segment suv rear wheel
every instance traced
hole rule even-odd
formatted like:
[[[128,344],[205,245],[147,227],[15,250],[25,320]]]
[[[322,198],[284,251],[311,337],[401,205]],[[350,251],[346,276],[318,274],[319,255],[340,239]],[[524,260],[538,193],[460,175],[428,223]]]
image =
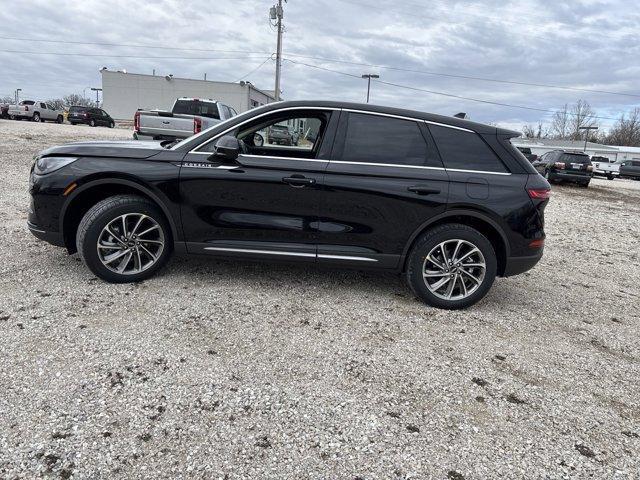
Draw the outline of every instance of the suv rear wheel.
[[[171,251],[171,232],[165,217],[157,206],[147,199],[133,195],[118,195],[100,201],[89,210],[80,222],[77,235],[77,248],[86,265],[93,273],[104,280],[114,283],[136,282],[150,277],[166,263]]]
[[[461,309],[471,306],[483,298],[492,286],[497,272],[497,263],[495,251],[490,241],[476,229],[462,224],[446,224],[434,228],[423,234],[416,242],[409,255],[406,274],[407,282],[414,293],[426,303],[435,307],[449,309]]]

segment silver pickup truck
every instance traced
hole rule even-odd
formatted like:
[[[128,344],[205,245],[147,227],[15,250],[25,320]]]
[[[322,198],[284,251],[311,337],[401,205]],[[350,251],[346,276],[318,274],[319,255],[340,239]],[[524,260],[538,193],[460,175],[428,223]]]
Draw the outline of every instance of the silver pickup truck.
[[[181,97],[176,100],[171,111],[149,110],[138,110],[134,116],[134,139],[141,140],[167,140],[184,139],[238,114],[232,107],[210,99],[202,99]]]
[[[63,123],[64,119],[64,115],[62,110],[57,110],[55,107],[48,103],[30,100],[24,100],[15,105],[9,105],[7,113],[11,119],[15,119],[19,120],[24,119],[32,120],[36,122],[53,121],[59,123]]]

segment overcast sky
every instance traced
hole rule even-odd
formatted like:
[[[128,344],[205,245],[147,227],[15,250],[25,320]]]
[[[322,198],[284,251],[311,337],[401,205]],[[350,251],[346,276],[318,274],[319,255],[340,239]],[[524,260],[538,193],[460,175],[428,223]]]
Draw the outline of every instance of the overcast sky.
[[[285,99],[331,99],[365,101],[366,80],[321,69],[328,69],[359,76],[364,73],[380,73],[381,80],[395,84],[495,102],[552,110],[581,98],[590,102],[600,116],[613,117],[640,105],[640,10],[632,7],[638,0],[570,1],[519,0],[515,1],[383,0],[290,0],[285,6],[284,57],[292,60],[283,63],[282,91]],[[138,73],[172,74],[177,77],[202,78],[205,71],[211,80],[236,81],[243,77],[262,89],[273,89],[275,62],[266,58],[275,50],[276,35],[268,20],[268,11],[274,0],[24,0],[20,2],[0,1],[0,96],[11,95],[16,88],[23,88],[22,97],[48,99],[100,85],[100,67]],[[550,114],[475,102],[376,83],[372,84],[372,103],[450,114],[466,111],[473,120],[520,128],[526,123],[548,120]],[[326,59],[466,76],[624,93],[628,96],[518,85],[450,77],[333,62]],[[136,45],[118,46],[41,42],[37,39]],[[600,120],[604,127],[612,121]]]

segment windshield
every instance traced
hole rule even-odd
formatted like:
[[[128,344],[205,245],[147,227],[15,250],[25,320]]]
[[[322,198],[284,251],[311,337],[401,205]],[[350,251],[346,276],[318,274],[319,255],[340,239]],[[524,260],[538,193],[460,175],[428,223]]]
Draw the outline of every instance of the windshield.
[[[562,155],[559,161],[567,163],[571,163],[590,164],[590,160],[588,155],[580,154],[574,154],[566,153]]]
[[[216,103],[193,100],[177,100],[172,111],[175,114],[182,114],[207,117],[208,118],[219,119],[220,117]]]

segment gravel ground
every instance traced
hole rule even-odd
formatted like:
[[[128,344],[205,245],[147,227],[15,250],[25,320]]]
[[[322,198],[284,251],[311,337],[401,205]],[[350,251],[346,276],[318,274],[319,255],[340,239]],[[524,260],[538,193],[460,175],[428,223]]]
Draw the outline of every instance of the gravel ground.
[[[0,478],[274,478],[345,479],[640,478],[640,242],[640,182],[594,180],[589,190],[556,185],[547,212],[548,243],[542,263],[524,276],[497,280],[487,299],[468,311],[450,312],[428,308],[415,299],[397,276],[175,257],[157,278],[135,285],[109,285],[98,280],[72,255],[35,239],[26,229],[27,178],[33,154],[48,146],[78,139],[130,137],[130,130],[0,121],[0,242]]]

